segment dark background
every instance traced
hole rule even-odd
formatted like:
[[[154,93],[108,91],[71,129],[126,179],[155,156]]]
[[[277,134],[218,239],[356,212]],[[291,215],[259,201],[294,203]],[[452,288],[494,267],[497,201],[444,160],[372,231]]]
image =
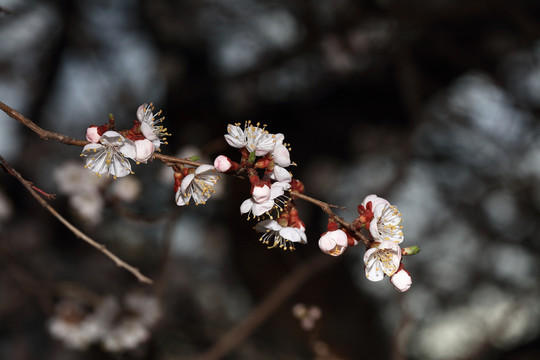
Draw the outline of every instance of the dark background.
[[[228,123],[261,122],[271,133],[283,133],[291,148],[294,176],[305,183],[307,195],[351,209],[339,214],[351,221],[364,197],[373,192],[388,199],[404,216],[405,245],[419,245],[423,252],[404,261],[414,280],[408,293],[398,294],[387,280],[373,284],[363,276],[362,247],[349,248],[344,256],[313,272],[226,359],[536,359],[540,350],[539,273],[540,155],[538,113],[540,109],[540,2],[534,0],[298,1],[211,0],[171,1],[22,1],[0,3],[0,99],[45,129],[83,139],[87,126],[104,124],[112,112],[119,127],[130,128],[138,105],[151,101],[164,112],[171,137],[162,154],[200,157],[208,162],[221,153],[238,160],[236,149],[228,148],[223,138]],[[250,195],[247,182],[226,177],[217,195],[204,206],[176,208],[171,174],[157,161],[134,168],[143,190],[137,202],[118,205],[109,198],[100,218],[90,223],[80,218],[54,180],[54,170],[68,160],[81,162],[80,149],[45,140],[1,113],[0,152],[25,178],[58,197],[50,203],[76,225],[157,282],[152,287],[137,283],[135,278],[76,237],[40,206],[11,175],[1,174],[1,189],[4,195],[0,239],[0,359],[186,359],[202,353],[238,323],[282,281],[293,275],[295,267],[320,253],[316,242],[326,226],[327,218],[315,205],[299,203],[309,242],[288,253],[260,245],[253,223],[238,213],[239,204]],[[48,334],[46,324],[61,296],[57,285],[68,282],[104,297],[140,288],[161,298],[164,315],[146,344],[123,354],[108,354],[96,346],[82,352],[67,349]],[[320,306],[323,315],[314,332],[303,331],[290,309],[297,303]],[[330,349],[322,356],[321,346]]]

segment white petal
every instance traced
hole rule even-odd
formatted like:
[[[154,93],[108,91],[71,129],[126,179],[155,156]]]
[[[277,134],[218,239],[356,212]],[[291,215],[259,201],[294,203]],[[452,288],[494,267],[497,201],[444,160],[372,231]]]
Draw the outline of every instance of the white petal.
[[[252,199],[253,198],[250,198],[246,200],[241,204],[240,209],[241,214],[244,214],[249,212],[252,208],[254,203]]]
[[[145,118],[145,116],[146,108],[147,104],[142,104],[144,105],[139,106],[136,113],[137,119],[141,122],[143,122]]]
[[[196,175],[193,174],[187,174],[189,175],[185,176],[181,183],[180,190],[184,193],[186,193],[188,188],[191,184]]]
[[[265,232],[268,230],[274,231],[278,231],[282,229],[282,226],[276,221],[271,219],[267,219],[267,220],[260,221],[260,222],[256,224],[255,229],[256,231],[261,232]]]
[[[140,126],[141,133],[145,136],[144,137],[153,142],[157,140],[159,140],[159,138],[155,133],[153,127],[149,124],[145,122],[142,122]]]
[[[265,202],[260,204],[258,203],[254,203],[252,209],[252,214],[256,216],[260,216],[269,211],[273,208],[274,204],[274,200],[269,200]]]
[[[288,170],[281,166],[277,165],[275,165],[274,169],[271,175],[271,178],[276,181],[281,183],[285,183],[289,184],[292,179],[292,175]]]
[[[103,147],[103,145],[98,143],[91,143],[84,146],[82,151],[83,155],[87,156],[95,152],[93,151],[95,150],[102,149]]]
[[[215,174],[215,168],[214,166],[205,164],[200,166],[195,170],[195,174],[200,175]]]
[[[178,206],[182,206],[187,205],[191,197],[190,194],[186,194],[185,196],[181,189],[178,189],[175,196],[176,203]]]
[[[291,164],[289,151],[284,145],[280,144],[279,144],[274,147],[273,154],[274,162],[279,165],[283,167],[287,167]]]
[[[124,143],[118,149],[119,152],[124,156],[135,160],[137,156],[137,151],[136,146],[134,142],[128,139],[125,139]]]
[[[300,233],[301,232],[299,229],[288,227],[287,227],[280,230],[279,233],[282,237],[293,242],[302,242],[302,237]]]

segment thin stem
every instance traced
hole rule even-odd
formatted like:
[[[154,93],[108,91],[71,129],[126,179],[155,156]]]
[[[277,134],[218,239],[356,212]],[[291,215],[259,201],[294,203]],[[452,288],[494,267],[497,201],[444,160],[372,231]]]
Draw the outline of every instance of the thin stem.
[[[299,198],[312,203],[320,207],[329,217],[333,221],[339,224],[343,227],[347,229],[347,231],[357,239],[362,241],[366,246],[370,245],[372,241],[359,231],[354,228],[351,223],[347,222],[341,217],[334,213],[331,208],[338,206],[328,204],[324,202],[295,191],[291,191],[290,194],[294,197]]]
[[[153,281],[140,273],[138,269],[130,265],[123,261],[112,252],[106,248],[106,246],[95,241],[81,231],[62,216],[43,199],[38,192],[34,189],[34,185],[29,181],[23,178],[4,158],[0,156],[0,162],[7,172],[16,178],[31,194],[37,201],[55,217],[79,238],[86,242],[100,251],[116,263],[116,265],[125,269],[132,273],[140,282],[151,284]]]

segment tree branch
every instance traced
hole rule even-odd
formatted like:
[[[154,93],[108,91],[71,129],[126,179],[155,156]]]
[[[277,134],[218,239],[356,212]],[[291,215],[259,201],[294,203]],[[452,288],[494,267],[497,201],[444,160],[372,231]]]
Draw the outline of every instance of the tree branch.
[[[40,204],[63,224],[79,238],[86,242],[100,251],[116,263],[116,265],[125,269],[133,274],[140,282],[151,284],[153,281],[147,277],[141,274],[139,270],[123,261],[112,252],[106,248],[106,246],[95,241],[85,234],[63,217],[43,199],[35,189],[33,183],[25,179],[0,155],[0,162],[6,171],[17,179],[31,194]]]

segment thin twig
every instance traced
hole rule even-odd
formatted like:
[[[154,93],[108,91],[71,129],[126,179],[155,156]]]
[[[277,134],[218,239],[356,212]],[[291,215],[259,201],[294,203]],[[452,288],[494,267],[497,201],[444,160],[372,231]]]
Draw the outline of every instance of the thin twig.
[[[4,158],[0,156],[0,161],[7,172],[16,178],[32,195],[38,202],[62,223],[79,238],[93,246],[115,262],[116,265],[125,269],[132,273],[140,282],[151,284],[153,281],[140,273],[138,269],[124,262],[113,253],[106,248],[106,246],[97,242],[82,232],[63,217],[42,198],[39,193],[35,190],[32,183],[22,177]]]
[[[331,208],[338,206],[328,204],[324,202],[295,191],[290,191],[291,196],[299,198],[312,203],[320,207],[329,217],[332,220],[348,230],[350,234],[361,241],[368,246],[373,242],[359,231],[356,230],[352,225],[352,224],[346,221],[341,217],[334,213]]]
[[[198,357],[194,360],[213,360],[220,359],[229,353],[240,344],[259,326],[288,298],[305,282],[313,275],[331,265],[336,263],[336,258],[326,256],[319,254],[314,256],[295,268],[290,274],[286,275],[280,283],[266,296],[262,302],[253,309],[251,313],[238,324],[227,332],[209,349]]]

